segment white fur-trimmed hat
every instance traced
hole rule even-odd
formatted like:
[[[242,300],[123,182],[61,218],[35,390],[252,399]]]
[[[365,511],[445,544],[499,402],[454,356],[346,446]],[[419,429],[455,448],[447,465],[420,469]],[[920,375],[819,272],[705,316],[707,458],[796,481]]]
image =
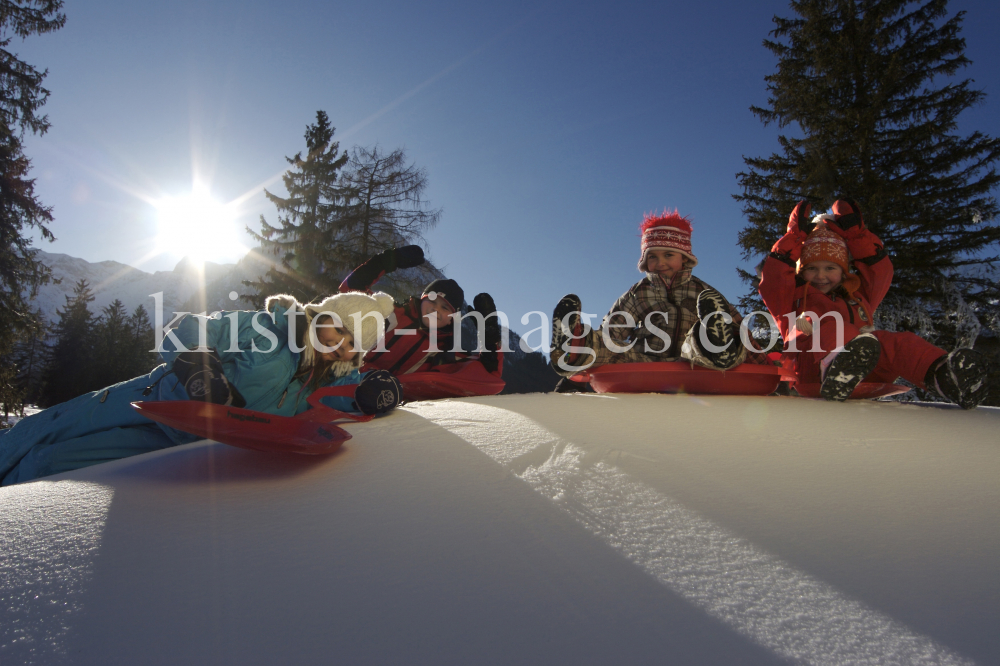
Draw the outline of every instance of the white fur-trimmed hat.
[[[345,329],[350,332],[356,344],[361,350],[366,351],[374,347],[385,326],[379,327],[379,323],[383,322],[394,309],[394,298],[387,293],[379,292],[369,295],[363,292],[347,292],[330,296],[318,303],[304,305],[307,321],[311,325],[314,318],[323,314],[336,314],[342,322]],[[381,315],[381,320],[375,316],[369,316],[376,314]]]
[[[361,292],[346,292],[327,297],[318,303],[300,304],[293,297],[286,295],[278,295],[267,298],[266,309],[270,311],[277,305],[283,305],[289,310],[304,311],[306,330],[311,328],[315,318],[324,314],[335,315],[339,318],[341,324],[351,335],[360,352],[350,361],[334,363],[332,370],[333,376],[343,376],[353,369],[361,366],[364,353],[375,346],[384,332],[384,321],[394,310],[394,298],[385,292],[377,292],[371,295]],[[316,352],[307,335],[301,363],[306,366],[311,366],[315,361]]]

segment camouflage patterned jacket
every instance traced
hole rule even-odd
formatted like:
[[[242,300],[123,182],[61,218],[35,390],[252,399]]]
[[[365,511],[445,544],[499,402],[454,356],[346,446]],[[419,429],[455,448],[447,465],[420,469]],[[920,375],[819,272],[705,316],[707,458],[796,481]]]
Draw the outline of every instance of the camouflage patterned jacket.
[[[639,342],[637,349],[641,349],[643,340],[649,337],[648,344],[652,349],[661,350],[663,343],[646,324],[646,317],[652,313],[666,313],[652,315],[649,322],[670,336],[670,350],[661,356],[667,358],[678,357],[686,334],[697,321],[696,297],[704,290],[712,287],[691,274],[691,268],[686,268],[675,274],[669,286],[659,274],[649,273],[618,299],[604,319],[602,326],[609,329],[609,337],[618,344],[627,344],[634,340]],[[736,309],[727,301],[734,325],[738,326],[743,319]],[[747,360],[751,362],[769,363],[763,355],[750,353]],[[637,325],[633,328],[628,327],[626,319],[620,312],[628,313]]]

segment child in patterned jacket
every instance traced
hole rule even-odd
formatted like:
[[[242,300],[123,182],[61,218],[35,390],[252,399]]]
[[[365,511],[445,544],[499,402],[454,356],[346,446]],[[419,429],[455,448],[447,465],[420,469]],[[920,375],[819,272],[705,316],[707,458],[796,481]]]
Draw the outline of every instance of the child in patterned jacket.
[[[647,274],[615,302],[599,330],[593,330],[581,321],[581,301],[574,293],[561,298],[553,313],[551,359],[553,369],[564,377],[605,364],[685,360],[704,367],[721,370],[731,369],[747,360],[757,363],[768,363],[765,356],[757,352],[750,353],[740,340],[739,329],[742,318],[718,291],[691,274],[698,261],[692,250],[692,228],[690,220],[675,212],[647,215],[641,225],[641,256],[637,268]]]

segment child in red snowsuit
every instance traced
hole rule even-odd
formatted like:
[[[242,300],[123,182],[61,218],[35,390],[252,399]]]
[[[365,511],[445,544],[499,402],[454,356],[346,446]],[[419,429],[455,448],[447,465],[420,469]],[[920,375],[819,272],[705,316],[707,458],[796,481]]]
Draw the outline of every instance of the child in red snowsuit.
[[[363,371],[383,369],[397,375],[420,371],[432,371],[444,364],[479,361],[490,374],[502,377],[502,351],[500,326],[492,297],[486,293],[476,295],[472,309],[484,317],[484,350],[480,352],[453,351],[456,321],[462,314],[464,291],[453,279],[437,279],[428,284],[420,296],[414,296],[396,305],[387,322],[384,349],[373,348],[364,357]],[[424,262],[423,249],[416,245],[387,250],[374,256],[347,276],[340,286],[340,292],[369,290],[384,275],[397,269],[417,266]],[[463,341],[463,347],[476,346],[475,336],[470,336],[470,342]]]
[[[779,328],[786,345],[785,358],[792,358],[799,383],[821,383],[821,395],[829,400],[846,400],[861,381],[892,383],[900,376],[921,388],[929,388],[967,409],[976,407],[987,396],[987,364],[980,354],[963,348],[949,354],[912,333],[874,330],[873,315],[891,285],[893,268],[880,240],[866,228],[859,207],[850,200],[835,201],[832,214],[820,215],[810,221],[810,205],[800,201],[791,214],[786,233],[773,247],[762,267],[759,293]]]

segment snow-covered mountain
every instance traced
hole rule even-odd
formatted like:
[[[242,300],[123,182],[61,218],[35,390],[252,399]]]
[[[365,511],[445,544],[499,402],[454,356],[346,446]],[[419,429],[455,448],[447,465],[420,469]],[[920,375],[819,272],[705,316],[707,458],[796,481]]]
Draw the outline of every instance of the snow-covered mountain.
[[[52,322],[58,319],[57,311],[65,306],[67,297],[71,297],[77,283],[82,279],[87,281],[96,298],[90,305],[91,311],[97,314],[116,299],[121,300],[129,312],[142,304],[153,319],[155,304],[153,293],[162,292],[165,317],[169,319],[170,313],[182,310],[181,306],[205,285],[214,283],[233,273],[238,265],[205,263],[204,268],[187,260],[180,261],[173,271],[159,271],[150,273],[116,261],[91,262],[67,255],[39,251],[39,259],[52,269],[53,277],[57,280],[41,287],[33,303],[35,307],[40,308],[47,321]]]
[[[246,309],[250,305],[244,300],[231,298],[232,293],[243,294],[254,293],[253,289],[242,282],[259,280],[274,263],[253,250],[235,264],[195,263],[185,258],[171,271],[147,272],[116,261],[91,262],[67,255],[39,251],[39,259],[52,270],[54,281],[42,287],[33,302],[50,323],[58,318],[57,311],[65,306],[67,297],[72,296],[76,284],[82,279],[86,279],[95,297],[89,308],[96,315],[116,299],[121,300],[130,313],[141,303],[153,319],[155,306],[154,294],[162,291],[164,318],[168,322],[174,312],[209,312],[228,309]],[[430,263],[416,268],[402,270],[395,277],[399,283],[425,284],[444,275]],[[386,279],[377,286],[396,295],[393,280]]]

